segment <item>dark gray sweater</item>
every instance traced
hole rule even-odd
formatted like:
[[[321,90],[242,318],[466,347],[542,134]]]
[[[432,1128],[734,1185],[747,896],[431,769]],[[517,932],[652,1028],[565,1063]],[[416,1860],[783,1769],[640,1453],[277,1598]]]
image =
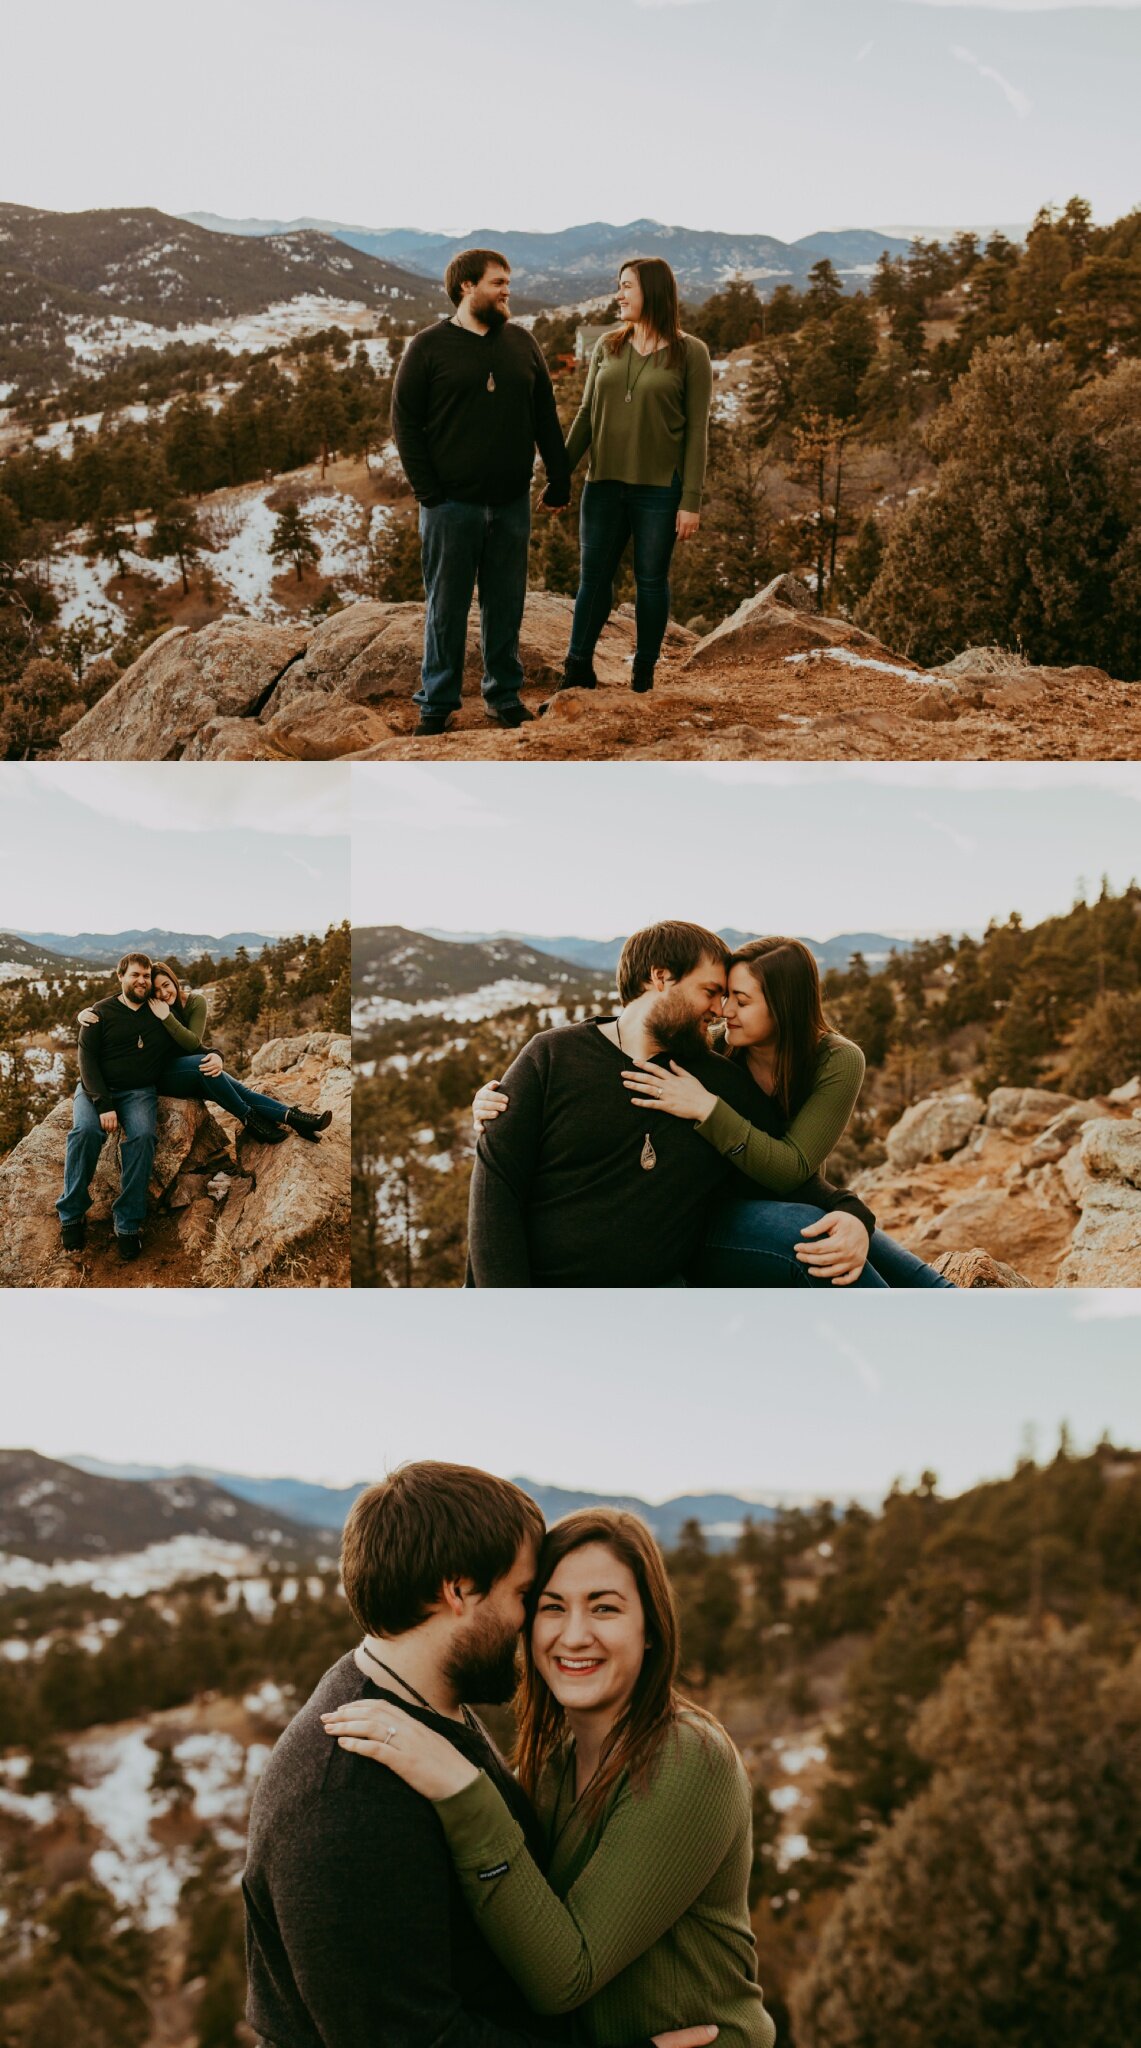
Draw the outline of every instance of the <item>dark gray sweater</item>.
[[[422,1711],[370,1682],[347,1654],[329,1672],[279,1740],[254,1796],[243,1890],[246,1913],[249,2022],[260,2042],[280,2048],[531,2048],[568,2039],[566,2022],[533,2019],[518,1989],[481,1937],[465,1904],[440,1822],[431,1804],[376,1762],[341,1749],[323,1730],[319,1715],[352,1698],[389,1698],[439,1731],[492,1778],[537,1852],[542,1848],[530,1806],[485,1733]]]
[[[469,1276],[476,1286],[663,1286],[683,1274],[698,1252],[714,1196],[735,1189],[755,1200],[768,1191],[743,1177],[684,1120],[635,1106],[620,1077],[631,1059],[602,1034],[597,1018],[536,1035],[503,1077],[510,1108],[483,1128],[478,1145],[469,1206]],[[740,1066],[712,1051],[684,1059],[685,1068],[757,1126],[779,1131],[780,1111]],[[875,1217],[856,1196],[837,1190],[817,1174],[796,1191],[797,1202],[854,1213],[872,1231]],[[649,1171],[640,1164],[647,1136],[657,1161]]]

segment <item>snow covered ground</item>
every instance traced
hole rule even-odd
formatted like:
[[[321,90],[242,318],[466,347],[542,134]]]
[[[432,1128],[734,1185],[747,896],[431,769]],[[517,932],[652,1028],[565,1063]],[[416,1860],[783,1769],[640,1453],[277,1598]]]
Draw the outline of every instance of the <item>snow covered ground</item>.
[[[494,1016],[505,1010],[529,1004],[545,1009],[557,1002],[560,992],[547,984],[505,978],[464,994],[411,1002],[385,997],[366,997],[353,1005],[352,1029],[360,1030],[374,1024],[391,1021],[406,1022],[419,1017],[437,1017],[451,1021],[474,1022]]]
[[[137,1596],[189,1579],[217,1573],[225,1578],[256,1576],[263,1567],[262,1556],[243,1545],[212,1536],[182,1535],[125,1555],[59,1560],[48,1563],[0,1551],[0,1589],[41,1590],[50,1585],[88,1586],[109,1595]]]
[[[351,333],[375,325],[376,313],[362,302],[343,300],[321,294],[304,294],[274,303],[259,313],[226,320],[185,324],[174,329],[116,316],[101,318],[75,316],[68,320],[67,345],[79,364],[96,368],[134,348],[164,349],[178,342],[194,345],[212,342],[236,353],[250,353],[281,346],[292,340],[334,326]]]

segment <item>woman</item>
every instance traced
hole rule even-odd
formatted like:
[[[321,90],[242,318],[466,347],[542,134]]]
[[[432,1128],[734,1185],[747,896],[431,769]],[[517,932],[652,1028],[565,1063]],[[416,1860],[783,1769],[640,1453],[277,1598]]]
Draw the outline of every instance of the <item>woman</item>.
[[[669,617],[669,568],[675,540],[688,540],[699,528],[713,373],[705,344],[681,331],[676,281],[668,263],[658,258],[636,258],[623,265],[619,276],[618,303],[622,326],[599,340],[592,357],[582,402],[569,434],[566,451],[573,471],[589,447],[591,460],[580,508],[581,567],[570,641],[560,688],[596,686],[592,656],[613,602],[613,583],[628,542],[633,539],[637,634],[632,683],[634,692],[650,691]]]
[[[538,1812],[546,1837],[546,1874],[532,1860],[521,1831],[493,1784],[444,1737],[386,1701],[353,1700],[325,1718],[326,1730],[346,1748],[376,1759],[434,1802],[467,1903],[484,1937],[538,2013],[577,2012],[590,2042],[611,2044],[705,2021],[717,2025],[719,2048],[771,2048],[776,2033],[757,1981],[747,1895],[752,1856],[750,1784],[736,1751],[721,1725],[677,1693],[678,1629],[676,1606],[660,1550],[646,1527],[633,1515],[606,1509],[572,1513],[548,1532],[540,1554],[516,1707],[518,1776]]]
[[[171,1058],[159,1077],[158,1092],[162,1095],[213,1101],[235,1116],[252,1139],[275,1144],[285,1141],[287,1126],[311,1142],[332,1123],[331,1111],[316,1113],[282,1103],[275,1098],[254,1091],[225,1072],[220,1054],[204,1050],[208,1008],[204,994],[191,992],[166,962],[152,964],[149,1008],[161,1021],[172,1042]],[[78,1015],[81,1025],[97,1021],[96,1013],[86,1009]]]
[[[725,1007],[725,1051],[746,1068],[763,1101],[764,1122],[752,1123],[671,1060],[669,1073],[653,1062],[622,1073],[634,1104],[692,1121],[699,1135],[745,1174],[783,1199],[778,1203],[732,1195],[717,1202],[693,1279],[699,1285],[757,1284],[758,1270],[774,1285],[816,1284],[948,1288],[953,1284],[878,1229],[872,1234],[867,1261],[859,1275],[817,1278],[788,1254],[789,1201],[823,1166],[849,1123],[864,1078],[865,1060],[859,1048],[833,1029],[824,1012],[817,965],[808,948],[795,938],[769,937],[746,944],[730,959]],[[496,1082],[479,1091],[472,1106],[477,1130],[507,1102]],[[819,1213],[805,1204],[800,1235],[815,1235]],[[770,1228],[779,1219],[779,1242]]]

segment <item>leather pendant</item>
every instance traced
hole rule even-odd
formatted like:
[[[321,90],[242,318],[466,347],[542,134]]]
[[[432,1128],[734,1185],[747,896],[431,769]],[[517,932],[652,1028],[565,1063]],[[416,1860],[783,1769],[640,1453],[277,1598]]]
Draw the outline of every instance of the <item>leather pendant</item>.
[[[631,391],[627,391],[625,395],[625,403],[629,404],[632,403],[632,397],[633,395]]]
[[[647,1132],[640,1157],[640,1164],[643,1170],[650,1171],[657,1165],[657,1156],[648,1133]]]
[[[140,1035],[137,1041],[137,1049],[142,1052],[145,1049],[143,1037]]]
[[[486,389],[493,394],[496,388],[493,373],[489,373]]]

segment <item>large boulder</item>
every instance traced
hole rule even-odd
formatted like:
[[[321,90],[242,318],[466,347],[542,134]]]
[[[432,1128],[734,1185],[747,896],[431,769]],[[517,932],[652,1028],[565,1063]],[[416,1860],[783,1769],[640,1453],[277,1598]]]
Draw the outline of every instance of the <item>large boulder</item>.
[[[1037,1134],[1073,1105],[1074,1098],[1048,1090],[1029,1087],[1002,1087],[991,1091],[986,1101],[985,1118],[986,1126],[1020,1134]]]
[[[255,719],[287,668],[304,652],[311,629],[306,621],[295,624],[261,624],[242,618],[225,617],[196,632],[177,627],[154,642],[76,725],[65,736],[60,748],[64,759],[168,760],[186,755],[203,726],[218,718]]]
[[[811,661],[831,653],[888,664],[904,679],[927,683],[926,675],[890,652],[875,638],[849,621],[814,612],[812,595],[798,579],[785,575],[776,579],[752,597],[743,600],[734,613],[701,638],[685,660],[687,670],[775,660]]]
[[[960,1090],[927,1097],[911,1106],[889,1132],[885,1141],[889,1165],[896,1171],[905,1171],[926,1161],[948,1158],[962,1147],[983,1117],[983,1103],[970,1091]]]
[[[985,1290],[999,1288],[1030,1288],[1033,1283],[1022,1275],[1014,1266],[994,1258],[988,1253],[976,1248],[966,1252],[949,1252],[940,1254],[933,1262],[935,1269],[961,1290]]]
[[[1060,1285],[1071,1287],[1141,1287],[1141,1120],[1104,1118],[1087,1123],[1077,1151],[1077,1168],[1071,1178],[1082,1212],[1059,1276]]]
[[[72,1118],[72,1101],[65,1100],[19,1142],[0,1167],[0,1286],[80,1285],[85,1275],[82,1259],[60,1253],[58,1220],[54,1205],[62,1190],[66,1144]],[[183,1176],[226,1150],[226,1136],[202,1103],[160,1097],[155,1162],[148,1194],[151,1211],[161,1205]],[[105,1238],[104,1250],[113,1257],[109,1216],[119,1188],[118,1142],[109,1138],[104,1144],[91,1189],[92,1205],[86,1218],[94,1236]]]

